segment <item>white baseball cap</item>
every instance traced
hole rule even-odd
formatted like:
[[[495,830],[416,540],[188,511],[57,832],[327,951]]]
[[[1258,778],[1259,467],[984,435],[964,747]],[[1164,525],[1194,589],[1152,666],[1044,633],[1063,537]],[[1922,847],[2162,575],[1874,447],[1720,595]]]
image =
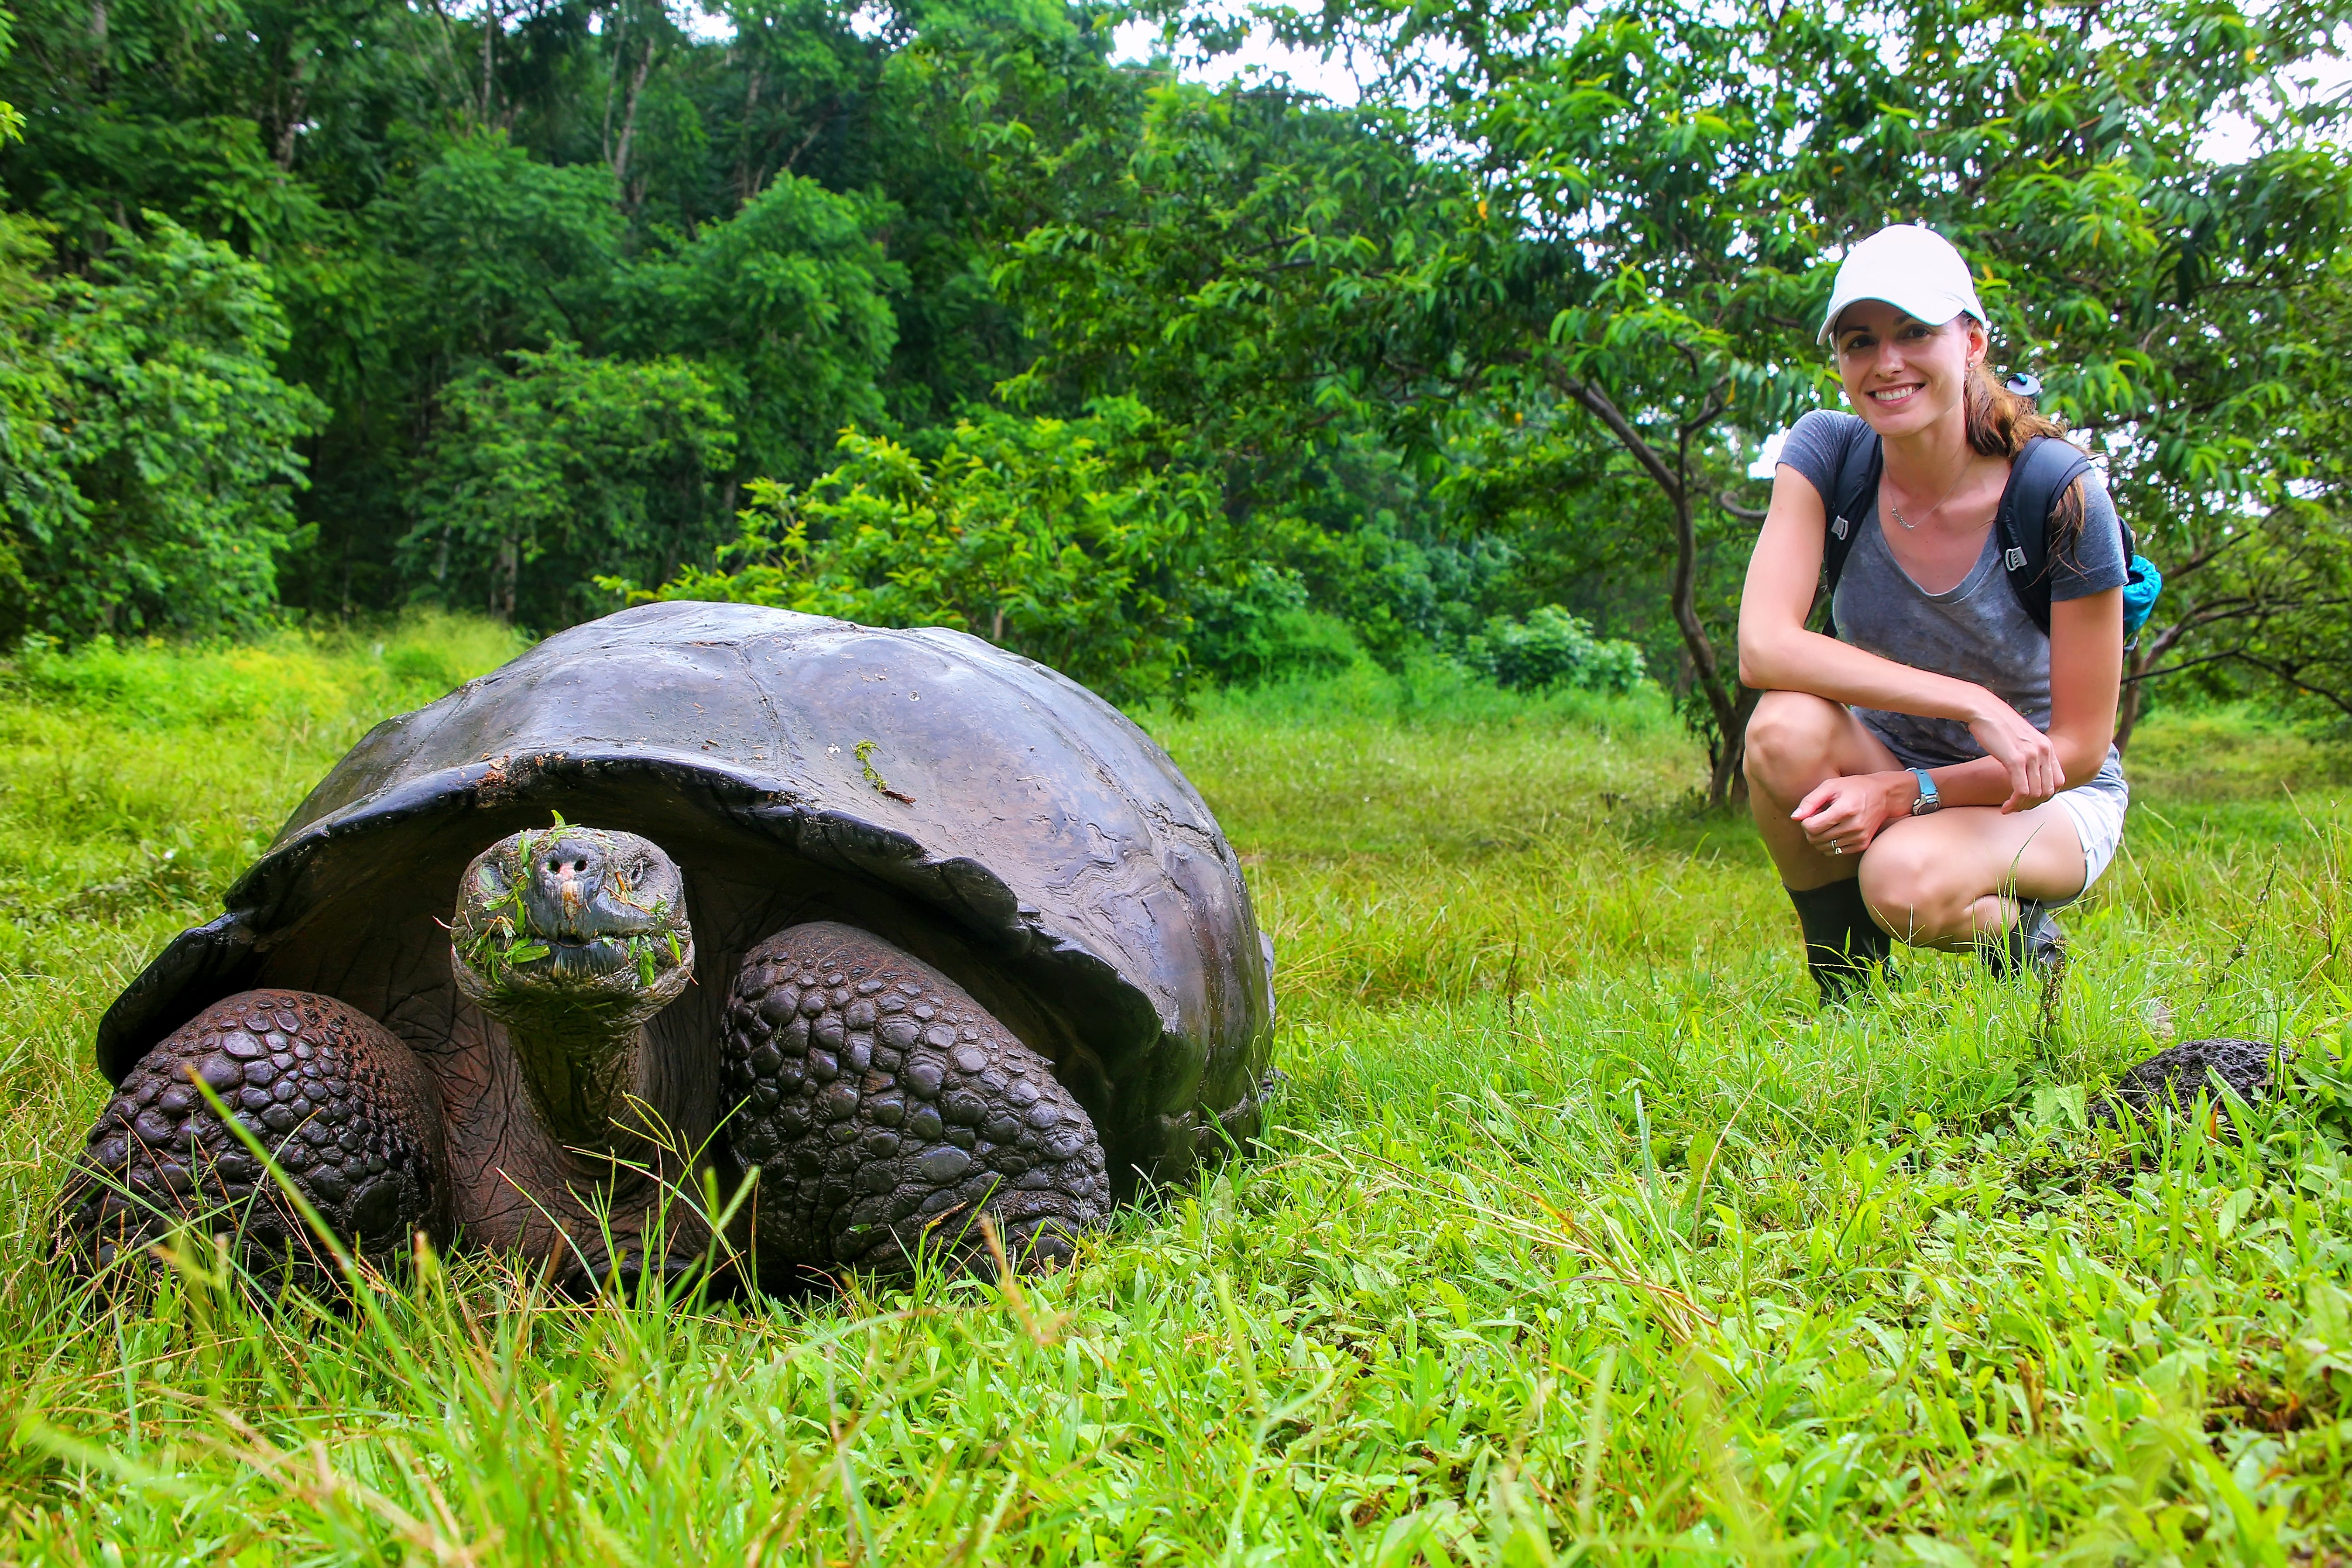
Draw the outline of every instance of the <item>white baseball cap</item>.
[[[1924,226],[1903,224],[1884,227],[1854,246],[1841,265],[1817,340],[1824,343],[1842,311],[1856,300],[1875,300],[1893,304],[1920,321],[1939,326],[1965,312],[1981,322],[1988,321],[1966,262],[1950,241]]]

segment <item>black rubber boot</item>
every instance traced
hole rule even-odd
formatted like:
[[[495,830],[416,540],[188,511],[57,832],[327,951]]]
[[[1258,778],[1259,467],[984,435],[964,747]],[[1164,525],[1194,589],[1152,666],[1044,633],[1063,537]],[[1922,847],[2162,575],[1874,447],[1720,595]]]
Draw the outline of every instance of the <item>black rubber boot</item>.
[[[1872,919],[1857,879],[1849,879],[1808,890],[1787,889],[1798,914],[1804,935],[1808,966],[1825,1005],[1841,1002],[1866,983],[1871,968],[1885,963],[1893,941]]]
[[[1976,949],[1979,961],[1998,977],[2008,980],[2028,971],[2045,980],[2052,974],[2062,971],[2066,958],[2063,931],[2043,905],[2034,901],[2020,900],[2018,921],[1996,936],[1979,941]]]

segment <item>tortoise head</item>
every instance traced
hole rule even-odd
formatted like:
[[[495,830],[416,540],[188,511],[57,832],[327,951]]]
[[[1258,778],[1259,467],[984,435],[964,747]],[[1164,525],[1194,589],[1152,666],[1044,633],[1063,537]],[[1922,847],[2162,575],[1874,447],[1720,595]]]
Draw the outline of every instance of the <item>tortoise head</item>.
[[[523,1059],[524,1076],[555,1131],[579,1142],[600,1142],[618,1095],[628,1093],[637,1028],[682,991],[693,973],[694,952],[679,868],[656,844],[631,833],[567,826],[559,820],[552,828],[519,832],[495,843],[469,865],[461,879],[451,931],[453,975],[461,993],[508,1028]]]

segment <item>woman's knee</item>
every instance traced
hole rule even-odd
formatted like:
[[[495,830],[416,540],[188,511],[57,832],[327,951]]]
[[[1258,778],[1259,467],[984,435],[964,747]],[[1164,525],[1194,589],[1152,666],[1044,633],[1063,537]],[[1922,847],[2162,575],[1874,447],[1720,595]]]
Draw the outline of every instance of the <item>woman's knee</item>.
[[[1860,868],[1861,891],[1874,919],[1894,935],[1903,940],[1941,942],[1966,935],[1970,908],[1982,890],[1970,888],[1956,871],[1955,858],[1922,836],[1898,835],[1885,837],[1870,846]]]
[[[1846,712],[1839,705],[1809,693],[1775,691],[1763,694],[1750,718],[1745,734],[1743,764],[1750,784],[1780,793],[1801,783],[1803,789],[1829,775],[1830,757]]]

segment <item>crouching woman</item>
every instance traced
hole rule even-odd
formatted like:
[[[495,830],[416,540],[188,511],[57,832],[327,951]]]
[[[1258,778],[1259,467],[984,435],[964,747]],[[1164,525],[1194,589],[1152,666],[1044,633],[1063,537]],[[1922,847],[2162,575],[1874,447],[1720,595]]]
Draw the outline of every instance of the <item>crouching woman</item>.
[[[1763,692],[1746,733],[1745,765],[1755,818],[1801,921],[1809,966],[1826,1001],[1841,998],[1889,951],[1890,938],[1948,951],[1977,950],[2001,973],[2061,962],[2060,935],[2048,910],[2079,898],[2109,864],[2120,842],[2128,793],[2112,740],[2122,670],[2126,551],[2113,504],[2095,469],[2086,470],[2050,499],[2045,556],[2029,580],[1998,521],[2032,438],[2060,430],[1990,376],[1984,313],[1961,256],[1932,230],[1898,225],[1858,244],[1841,268],[1822,330],[1853,415],[1818,410],[1797,422],[1780,453],[1769,507],[1748,569],[1739,627],[1740,679]],[[1827,636],[1806,629],[1827,552],[1840,555]]]

